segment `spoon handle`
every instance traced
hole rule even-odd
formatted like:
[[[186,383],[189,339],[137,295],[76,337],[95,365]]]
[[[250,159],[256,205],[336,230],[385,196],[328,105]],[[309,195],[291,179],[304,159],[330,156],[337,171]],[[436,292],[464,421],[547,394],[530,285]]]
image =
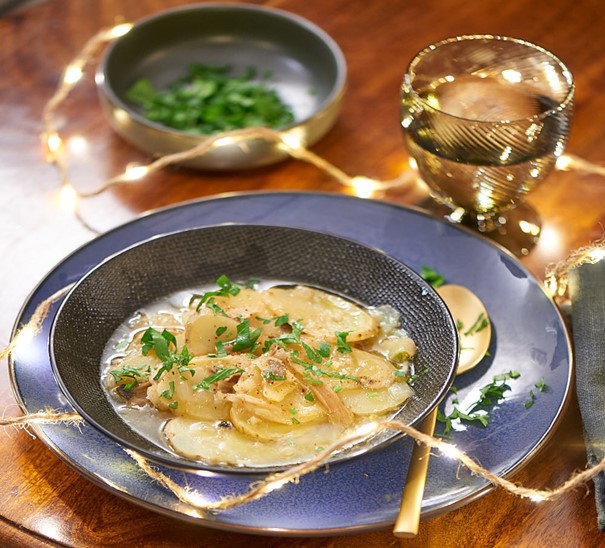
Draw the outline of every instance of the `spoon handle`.
[[[413,448],[407,476],[403,491],[399,514],[393,530],[395,536],[403,538],[412,538],[417,535],[420,519],[420,514],[428,468],[430,453],[430,447],[424,444],[416,443]],[[418,430],[428,435],[432,435],[436,424],[437,407],[424,419]]]

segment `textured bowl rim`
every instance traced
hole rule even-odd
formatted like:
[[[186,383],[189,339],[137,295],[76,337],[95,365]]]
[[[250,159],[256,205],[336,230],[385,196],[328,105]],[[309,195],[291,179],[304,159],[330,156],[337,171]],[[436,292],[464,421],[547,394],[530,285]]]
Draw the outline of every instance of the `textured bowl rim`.
[[[149,120],[133,109],[117,95],[107,75],[107,65],[116,45],[134,29],[152,25],[158,20],[185,12],[198,11],[251,12],[278,17],[298,25],[323,42],[328,48],[335,62],[336,70],[336,79],[332,86],[331,91],[313,113],[287,126],[282,127],[279,131],[286,131],[306,125],[309,121],[328,109],[332,104],[340,100],[344,94],[347,80],[347,63],[343,52],[335,40],[326,32],[313,22],[297,14],[279,8],[241,3],[209,3],[207,4],[195,4],[168,9],[144,17],[136,21],[128,33],[112,42],[104,52],[95,74],[95,80],[98,91],[108,99],[113,105],[122,109],[130,116],[142,125],[167,134],[204,140],[207,136],[178,130]]]

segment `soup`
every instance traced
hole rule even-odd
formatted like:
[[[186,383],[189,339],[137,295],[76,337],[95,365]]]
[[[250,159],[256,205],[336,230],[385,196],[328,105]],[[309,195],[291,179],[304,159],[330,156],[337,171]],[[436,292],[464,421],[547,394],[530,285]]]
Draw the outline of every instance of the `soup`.
[[[409,382],[416,346],[401,327],[399,314],[389,306],[365,307],[337,295],[313,287],[253,281],[246,284],[233,283],[227,276],[220,276],[215,287],[179,293],[138,312],[118,329],[105,351],[104,386],[119,413],[131,427],[158,444],[182,456],[212,464],[253,467],[281,466],[308,460],[329,445],[371,421],[392,415],[414,394]]]

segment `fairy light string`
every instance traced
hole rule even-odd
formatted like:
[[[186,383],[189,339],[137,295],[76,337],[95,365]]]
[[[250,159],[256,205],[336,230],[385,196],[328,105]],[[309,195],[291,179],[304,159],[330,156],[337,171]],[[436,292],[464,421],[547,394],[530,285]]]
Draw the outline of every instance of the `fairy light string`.
[[[38,305],[28,323],[21,327],[12,338],[9,343],[4,349],[0,349],[0,361],[9,357],[17,345],[21,343],[27,344],[40,330],[50,310],[51,306],[67,293],[74,284],[70,284],[59,290],[43,301]]]
[[[127,33],[133,26],[129,23],[124,23],[107,29],[103,29],[87,41],[81,51],[67,66],[64,71],[61,79],[53,95],[44,107],[42,116],[43,126],[42,139],[46,152],[46,161],[57,166],[60,174],[62,186],[69,185],[68,170],[63,154],[63,141],[55,121],[55,113],[71,92],[75,88],[82,78],[84,69],[94,56],[100,45],[107,43]]]
[[[183,163],[201,157],[226,143],[240,145],[243,149],[251,139],[261,139],[276,145],[292,158],[311,164],[360,196],[365,197],[372,196],[375,192],[414,183],[417,178],[413,170],[407,170],[394,180],[380,181],[364,176],[352,176],[306,148],[302,143],[287,133],[265,128],[253,128],[224,132],[207,137],[197,145],[185,151],[164,155],[147,164],[133,164],[126,166],[123,172],[106,180],[93,191],[80,191],[70,182],[68,165],[65,157],[64,142],[55,119],[56,112],[81,80],[86,66],[90,63],[99,47],[127,33],[133,26],[129,23],[124,23],[101,31],[89,39],[81,51],[67,66],[53,96],[44,107],[42,140],[46,153],[46,161],[56,166],[59,172],[62,194],[79,221],[91,231],[98,232],[87,223],[79,213],[78,200],[97,196],[113,187],[137,182],[154,173],[170,165]]]
[[[79,414],[70,412],[59,412],[51,409],[47,410],[34,413],[29,413],[23,416],[7,418],[0,417],[0,426],[24,427],[36,424],[56,424],[63,423],[71,425],[80,425],[84,420]]]
[[[134,26],[130,23],[123,23],[102,30],[88,40],[78,55],[67,65],[62,78],[53,96],[44,107],[42,140],[46,151],[46,160],[58,168],[60,176],[62,194],[66,196],[77,219],[90,231],[99,233],[81,216],[78,205],[78,199],[89,198],[99,195],[113,187],[137,182],[154,173],[170,165],[182,163],[201,157],[226,143],[237,143],[244,149],[249,140],[258,138],[277,145],[292,158],[311,164],[354,192],[358,197],[371,197],[378,192],[413,184],[417,181],[417,173],[410,160],[411,167],[392,180],[383,181],[364,176],[352,176],[306,148],[303,144],[286,133],[266,128],[250,128],[220,133],[206,138],[198,145],[185,151],[164,155],[147,164],[133,164],[126,166],[123,172],[106,180],[94,190],[86,192],[80,191],[70,183],[67,163],[64,156],[63,141],[55,121],[55,114],[64,101],[81,80],[86,66],[90,63],[99,47],[124,35]],[[573,155],[566,154],[559,157],[556,163],[556,168],[563,171],[574,170],[587,174],[605,175],[605,167],[587,161]]]
[[[558,302],[563,302],[567,296],[568,284],[568,273],[573,269],[585,264],[593,264],[605,258],[605,239],[603,239],[574,251],[564,260],[548,266],[546,270],[545,279],[545,287],[550,296]]]
[[[232,143],[240,143],[243,147],[248,140],[259,138],[277,145],[292,157],[311,164],[329,174],[343,185],[363,190],[362,186],[372,189],[386,189],[404,184],[414,177],[409,171],[393,181],[380,182],[367,178],[358,176],[352,177],[314,153],[300,145],[292,144],[285,134],[268,128],[247,128],[225,132],[209,137],[194,147],[185,151],[162,156],[147,165],[129,165],[124,172],[107,180],[98,188],[88,192],[78,192],[78,196],[85,198],[96,196],[114,186],[132,183],[145,177],[172,164],[182,163],[199,157],[218,147],[227,139]]]

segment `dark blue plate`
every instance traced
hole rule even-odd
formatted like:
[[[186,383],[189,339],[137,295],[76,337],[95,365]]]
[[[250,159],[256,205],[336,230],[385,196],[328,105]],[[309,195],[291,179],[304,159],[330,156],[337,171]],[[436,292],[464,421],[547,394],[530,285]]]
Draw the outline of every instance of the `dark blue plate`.
[[[470,425],[453,433],[453,442],[491,472],[503,476],[518,470],[536,453],[554,429],[570,393],[572,365],[570,339],[559,312],[536,279],[507,252],[471,232],[436,219],[420,211],[380,202],[333,194],[291,192],[238,194],[182,204],[150,213],[98,237],[65,259],[41,282],[25,304],[15,327],[27,322],[38,304],[80,277],[106,257],[151,236],[182,229],[231,222],[301,227],[344,236],[381,249],[418,270],[425,264],[442,273],[449,283],[464,285],[476,293],[485,304],[492,321],[493,335],[489,356],[473,370],[455,380],[462,409],[476,400],[479,389],[492,381],[494,375],[518,369],[522,376],[509,382],[511,389],[502,403],[492,411],[488,427]],[[251,533],[306,536],[348,533],[386,528],[395,521],[413,442],[405,438],[379,451],[305,475],[299,485],[289,485],[261,499],[211,517],[202,517],[142,472],[122,448],[89,426],[42,425],[35,427],[37,434],[58,456],[89,479],[108,490],[150,509],[215,528]],[[10,366],[15,394],[24,411],[34,412],[49,408],[71,410],[53,378],[48,351],[49,329],[59,303],[54,305],[34,341],[16,348]],[[459,468],[457,462],[440,455],[431,459],[422,512],[423,519],[462,506],[489,491],[490,483]],[[178,482],[194,488],[211,501],[248,490],[251,479],[218,473],[193,475],[166,469],[161,470]],[[533,406],[525,408],[531,390],[537,395]],[[543,379],[548,389],[539,393],[534,385]],[[447,412],[453,402],[451,394],[444,404]]]

